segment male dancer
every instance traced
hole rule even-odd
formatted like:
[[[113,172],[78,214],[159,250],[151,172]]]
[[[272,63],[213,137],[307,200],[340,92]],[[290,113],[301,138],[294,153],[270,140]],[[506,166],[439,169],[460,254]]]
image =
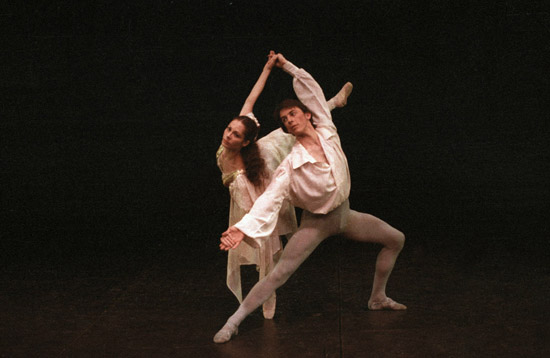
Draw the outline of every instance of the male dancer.
[[[275,171],[272,181],[266,190],[256,201],[249,213],[240,221],[222,234],[220,246],[221,250],[229,250],[238,246],[243,239],[255,247],[262,244],[261,238],[269,236],[276,224],[279,211],[284,200],[288,200],[295,206],[303,209],[300,227],[288,242],[277,265],[266,277],[255,285],[237,310],[214,337],[214,343],[225,343],[238,333],[239,324],[289,278],[321,242],[329,236],[341,235],[357,241],[379,243],[383,246],[377,258],[372,292],[368,302],[369,310],[405,310],[406,306],[396,302],[386,296],[386,285],[397,258],[404,245],[405,237],[402,233],[374,216],[354,211],[349,209],[350,176],[346,158],[322,90],[318,84],[305,70],[297,68],[281,54],[273,54],[277,57],[276,66],[293,76],[294,89],[299,100],[285,100],[278,107],[275,112],[281,123],[281,127],[296,137],[296,142],[291,152]]]

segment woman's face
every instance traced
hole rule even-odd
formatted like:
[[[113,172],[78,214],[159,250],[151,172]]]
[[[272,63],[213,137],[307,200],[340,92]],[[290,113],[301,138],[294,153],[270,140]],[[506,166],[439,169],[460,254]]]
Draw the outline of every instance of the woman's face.
[[[240,120],[234,119],[229,124],[225,130],[222,139],[222,144],[226,149],[233,150],[239,150],[243,147],[249,144],[249,140],[245,140],[245,127]]]

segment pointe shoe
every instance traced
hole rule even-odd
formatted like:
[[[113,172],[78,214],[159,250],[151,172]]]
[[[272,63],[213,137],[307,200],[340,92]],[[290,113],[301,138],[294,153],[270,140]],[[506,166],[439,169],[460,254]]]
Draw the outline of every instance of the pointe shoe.
[[[351,93],[353,89],[353,86],[351,82],[347,82],[338,93],[334,97],[334,102],[335,107],[344,107],[347,103],[347,99]]]
[[[262,307],[263,311],[263,315],[265,319],[272,319],[274,316],[276,308],[276,299],[275,292],[263,305]]]
[[[368,305],[369,310],[375,310],[373,311],[382,310],[406,310],[407,308],[405,305],[398,303],[391,299],[392,298],[387,297],[384,301],[374,302],[369,302]]]
[[[227,322],[216,334],[212,340],[216,343],[224,343],[230,341],[233,336],[238,334],[238,327],[235,325],[229,322]]]

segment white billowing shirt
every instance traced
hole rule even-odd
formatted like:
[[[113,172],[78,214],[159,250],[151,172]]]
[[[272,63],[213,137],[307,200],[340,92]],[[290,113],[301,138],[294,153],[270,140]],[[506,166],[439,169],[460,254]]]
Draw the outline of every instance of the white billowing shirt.
[[[322,90],[315,80],[304,69],[299,69],[288,61],[282,68],[294,77],[293,82],[294,88],[299,100],[309,108],[313,115],[313,120],[316,125],[316,131],[328,163],[317,162],[297,140],[289,154],[276,170],[270,184],[262,195],[257,199],[252,208],[235,226],[249,237],[254,239],[260,246],[263,242],[262,238],[268,237],[275,228],[279,211],[285,200],[289,200],[291,204],[316,214],[326,214],[339,206],[349,197],[350,187],[350,176],[346,157],[342,150],[340,141]]]

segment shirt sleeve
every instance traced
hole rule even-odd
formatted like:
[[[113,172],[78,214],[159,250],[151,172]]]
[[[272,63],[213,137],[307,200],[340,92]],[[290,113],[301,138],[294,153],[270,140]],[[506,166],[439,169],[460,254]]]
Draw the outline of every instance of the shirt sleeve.
[[[262,241],[257,239],[270,236],[276,226],[279,212],[283,203],[289,196],[289,165],[287,160],[284,160],[275,172],[272,181],[261,196],[256,200],[249,213],[244,216],[235,226],[247,236],[253,239],[261,247]]]
[[[303,69],[297,67],[288,60],[283,66],[283,70],[288,73],[293,77],[293,86],[298,99],[309,108],[312,113],[315,125],[319,128],[326,128],[336,132],[336,128],[332,120],[331,113],[321,87],[310,74]]]

